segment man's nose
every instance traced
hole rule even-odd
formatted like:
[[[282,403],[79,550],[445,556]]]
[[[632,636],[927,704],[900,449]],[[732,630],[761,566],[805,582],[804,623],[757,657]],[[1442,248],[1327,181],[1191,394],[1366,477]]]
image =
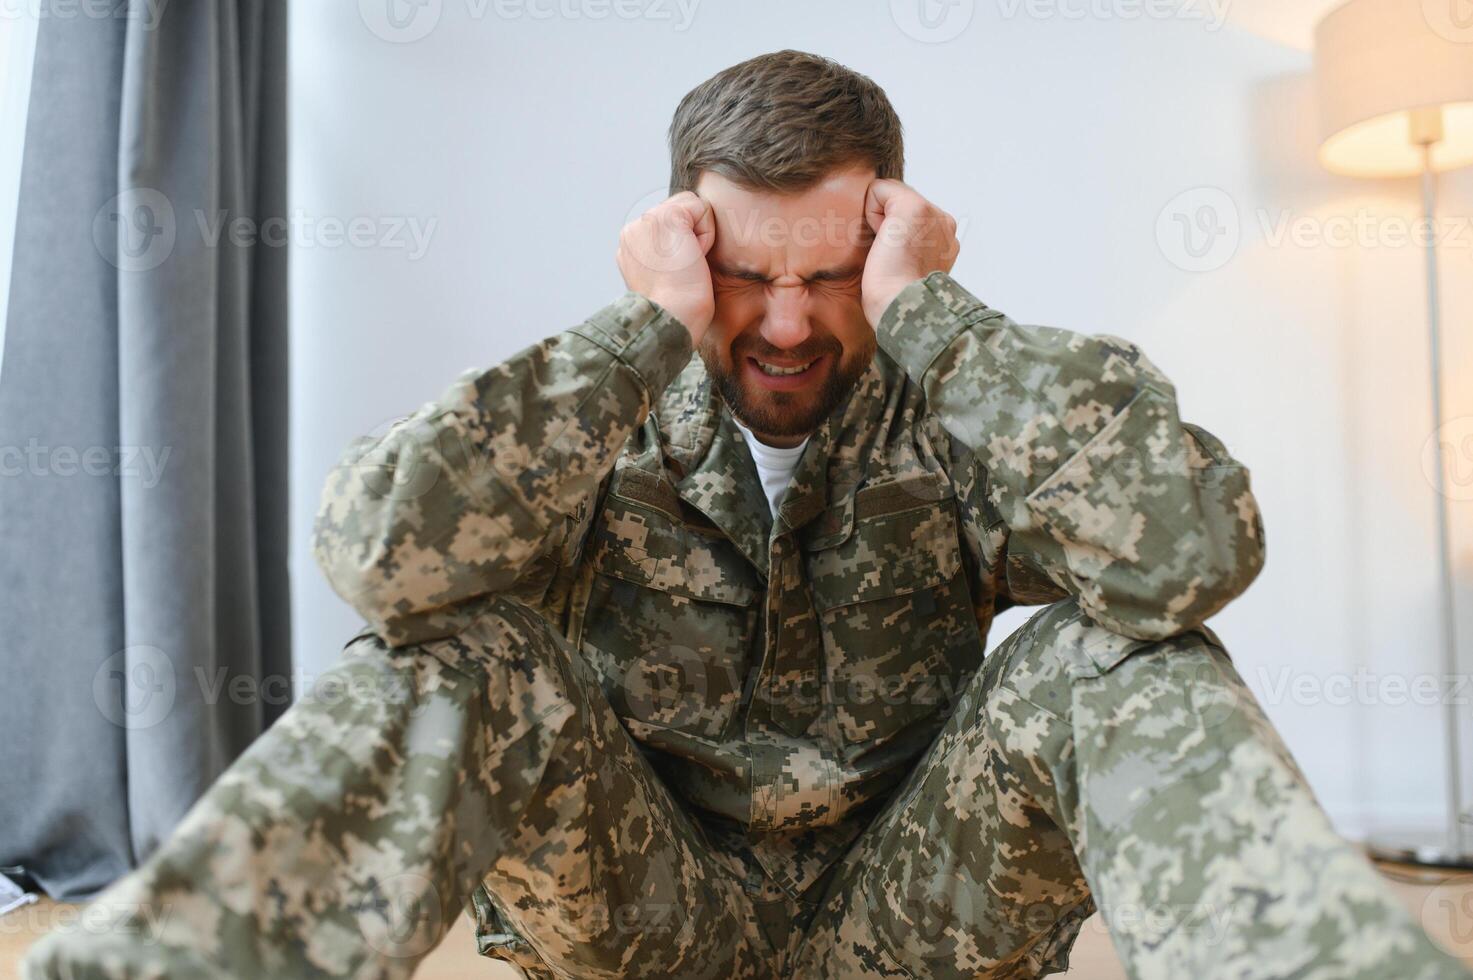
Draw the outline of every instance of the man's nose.
[[[785,350],[797,347],[806,341],[811,334],[807,305],[807,288],[803,285],[784,286],[774,285],[769,287],[766,304],[766,311],[761,330],[762,337],[771,345]]]

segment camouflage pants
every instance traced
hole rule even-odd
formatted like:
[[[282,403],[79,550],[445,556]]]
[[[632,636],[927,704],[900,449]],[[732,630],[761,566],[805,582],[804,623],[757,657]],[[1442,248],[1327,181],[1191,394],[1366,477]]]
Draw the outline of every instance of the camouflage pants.
[[[672,796],[623,729],[581,658],[534,613],[507,600],[490,599],[474,627],[454,639],[391,650],[366,633],[350,644],[342,662],[228,770],[145,865],[101,894],[79,928],[48,936],[26,958],[28,978],[408,976],[470,899],[482,951],[519,963],[530,977],[788,978],[1041,976],[1061,970],[1083,920],[1098,903],[1133,977],[1411,979],[1467,976],[1425,938],[1363,859],[1334,835],[1297,769],[1208,629],[1153,643],[1126,639],[1089,624],[1072,600],[1045,607],[996,651],[967,687],[939,739],[847,856],[799,902],[786,898],[738,852],[717,845]]]

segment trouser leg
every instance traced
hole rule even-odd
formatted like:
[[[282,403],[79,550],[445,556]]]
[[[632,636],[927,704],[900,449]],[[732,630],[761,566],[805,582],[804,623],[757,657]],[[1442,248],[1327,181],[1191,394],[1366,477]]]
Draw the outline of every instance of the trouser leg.
[[[1211,631],[1205,628],[1157,642],[1130,640],[1094,626],[1071,599],[1045,608],[996,649],[967,688],[942,734],[896,799],[851,853],[800,960],[800,976],[848,976],[862,964],[883,977],[1036,977],[1060,971],[1084,916],[1097,904],[1129,973],[1135,978],[1362,980],[1467,978],[1467,971],[1433,945],[1360,853],[1336,835],[1294,762]]]
[[[759,977],[767,959],[733,882],[705,853],[699,835],[650,771],[574,650],[529,609],[493,598],[473,626],[454,638],[391,650],[369,633],[351,643],[339,664],[244,753],[192,808],[174,834],[139,868],[100,894],[75,928],[43,939],[25,961],[31,978],[409,976],[482,882],[550,976]]]

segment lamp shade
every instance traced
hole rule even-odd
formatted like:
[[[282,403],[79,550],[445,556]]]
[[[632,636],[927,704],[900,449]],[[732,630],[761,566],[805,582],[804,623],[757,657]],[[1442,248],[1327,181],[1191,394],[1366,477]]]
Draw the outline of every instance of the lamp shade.
[[[1447,170],[1473,163],[1473,24],[1462,24],[1453,16],[1462,0],[1350,0],[1323,18],[1315,32],[1315,73],[1321,124],[1320,161],[1330,171],[1357,176],[1414,176],[1423,170],[1423,158],[1419,140],[1435,141],[1432,148],[1432,169]]]

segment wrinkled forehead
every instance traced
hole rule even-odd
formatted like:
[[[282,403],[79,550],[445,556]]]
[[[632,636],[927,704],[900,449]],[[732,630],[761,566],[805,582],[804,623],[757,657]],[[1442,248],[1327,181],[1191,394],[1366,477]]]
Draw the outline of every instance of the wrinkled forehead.
[[[863,214],[867,188],[874,178],[872,169],[834,171],[802,192],[780,193],[745,189],[716,173],[704,172],[696,186],[696,193],[711,204],[716,222],[716,239],[709,257],[713,265],[728,271],[805,277],[817,272],[834,271],[862,261],[872,234]]]

